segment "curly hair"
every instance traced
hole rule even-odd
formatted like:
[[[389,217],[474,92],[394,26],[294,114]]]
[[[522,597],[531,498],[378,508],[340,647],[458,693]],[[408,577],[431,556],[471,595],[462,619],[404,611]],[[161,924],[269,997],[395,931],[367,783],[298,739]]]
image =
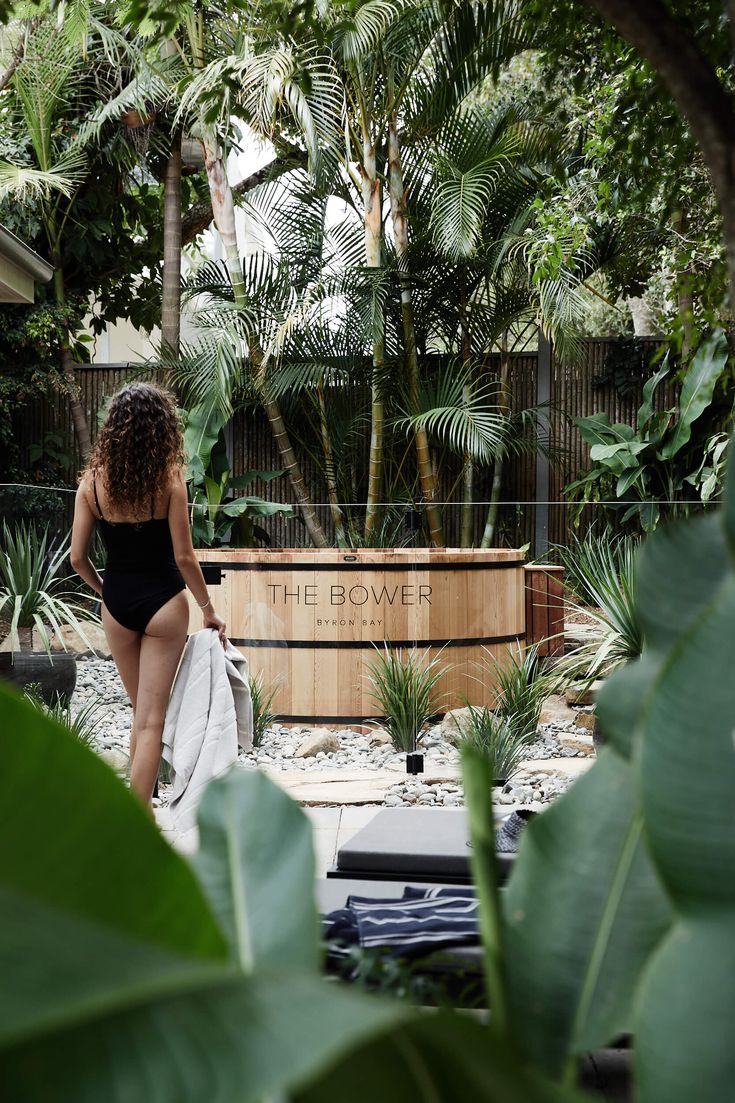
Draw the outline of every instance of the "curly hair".
[[[154,496],[165,492],[172,468],[183,463],[183,437],[175,399],[171,393],[154,384],[135,381],[124,386],[112,397],[106,417],[84,471],[102,479],[111,508],[117,512],[131,513],[136,516],[149,513]]]

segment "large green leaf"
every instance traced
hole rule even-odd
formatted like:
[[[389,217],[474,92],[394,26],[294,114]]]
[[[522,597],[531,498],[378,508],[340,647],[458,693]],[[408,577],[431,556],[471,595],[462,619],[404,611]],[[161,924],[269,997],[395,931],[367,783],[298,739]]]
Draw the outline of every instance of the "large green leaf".
[[[246,489],[248,485],[256,479],[263,481],[268,482],[280,477],[286,473],[284,468],[279,470],[260,471],[258,470],[250,470],[242,475],[231,478],[228,485],[230,489]]]
[[[698,349],[684,378],[679,405],[679,419],[670,436],[662,448],[660,454],[662,459],[671,459],[690,439],[693,424],[711,403],[715,386],[725,367],[728,357],[727,341],[721,330],[704,342]]]
[[[735,574],[732,563],[735,529],[730,520],[735,498],[730,484],[724,513],[660,529],[644,546],[637,581],[638,608],[648,646],[642,663],[620,673],[600,703],[608,720],[615,713],[635,729],[638,748],[632,762],[637,773],[646,840],[656,872],[673,905],[673,926],[646,969],[635,1006],[636,1070],[641,1103],[712,1103],[730,1094],[735,1067],[732,1043],[735,1007],[731,978],[735,960],[735,762],[732,733],[735,702],[732,657],[735,640]]]
[[[69,733],[5,688],[0,687],[0,755],[3,765],[0,775],[0,889],[58,911],[165,950],[218,960],[226,959],[226,944],[190,866],[165,843],[148,813],[107,766]]]
[[[500,1045],[489,1030],[467,1017],[440,1013],[404,1024],[354,1053],[327,1075],[296,1096],[295,1103],[341,1103],[348,1098],[354,1103],[425,1103],[564,1103],[581,1103],[586,1097],[570,1089],[564,1089],[523,1068],[512,1050]]]
[[[259,497],[248,497],[236,498],[222,506],[222,513],[229,517],[237,517],[244,513],[254,516],[270,516],[280,513],[289,516],[293,514],[293,507],[287,504],[270,502]]]
[[[233,957],[246,972],[266,967],[309,971],[318,970],[317,934],[318,930],[313,888],[315,876],[311,824],[303,811],[279,787],[260,772],[235,770],[208,786],[199,811],[200,849],[194,864],[215,911],[227,935]]]
[[[405,1005],[380,1001],[335,987],[320,978],[280,972],[236,978],[215,986],[181,986],[181,994],[162,1000],[146,1000],[127,1012],[97,1005],[95,1017],[81,1027],[54,1032],[0,1052],[0,1091],[3,1099],[36,1103],[101,1103],[124,1103],[135,1098],[150,1103],[230,1103],[250,1103],[276,1096],[321,1073],[330,1063],[367,1038],[395,1027],[411,1013]]]
[[[165,844],[142,805],[98,758],[63,729],[6,690],[0,689],[0,806],[4,823],[0,848],[0,1097],[25,1103],[92,1103],[145,1098],[146,1103],[201,1103],[201,1099],[253,1101],[289,1090],[305,1077],[315,1075],[354,1044],[404,1019],[408,1009],[342,991],[303,971],[312,960],[302,947],[288,956],[283,943],[285,924],[270,944],[270,961],[280,944],[283,958],[270,971],[247,975],[228,959],[226,943],[189,865]],[[266,830],[277,833],[279,842],[264,842],[264,856],[286,855],[291,812],[270,823],[238,817],[242,852]],[[255,883],[273,905],[280,899],[265,875]],[[296,853],[308,867],[303,829],[296,837]],[[291,903],[294,911],[313,928],[313,910]],[[258,921],[278,928],[278,917],[254,909]],[[217,823],[216,793],[208,799],[209,819]],[[211,840],[212,826],[205,822],[204,835]],[[281,893],[281,901],[294,882],[288,880]]]
[[[669,371],[669,355],[667,351],[661,366],[657,372],[647,380],[643,387],[642,402],[637,414],[637,431],[642,435],[654,413],[653,404],[653,395],[659,383],[665,378]]]
[[[184,436],[184,450],[191,474],[202,479],[209,465],[212,450],[217,441],[220,430],[226,419],[216,399],[216,397],[202,402],[187,412]]]
[[[632,468],[640,471],[641,466],[638,455],[646,450],[648,444],[644,441],[627,441],[613,444],[595,445],[591,448],[590,457],[594,463],[599,463],[608,468],[616,474],[620,475]]]
[[[643,846],[642,825],[631,767],[621,755],[608,748],[593,767],[564,796],[528,826],[505,897],[506,934],[505,945],[512,1033],[524,1056],[536,1066],[558,1075],[570,1057],[608,1043],[631,1026],[631,1008],[641,968],[669,925],[669,911]]]
[[[630,490],[632,486],[641,480],[639,489],[642,493],[645,488],[645,476],[649,466],[645,464],[644,465],[627,469],[623,474],[619,475],[616,485],[616,495],[621,498]]]
[[[605,412],[582,418],[572,418],[572,422],[576,425],[584,441],[591,445],[607,445],[631,440],[635,434],[631,426],[623,424],[611,424],[607,413]]]

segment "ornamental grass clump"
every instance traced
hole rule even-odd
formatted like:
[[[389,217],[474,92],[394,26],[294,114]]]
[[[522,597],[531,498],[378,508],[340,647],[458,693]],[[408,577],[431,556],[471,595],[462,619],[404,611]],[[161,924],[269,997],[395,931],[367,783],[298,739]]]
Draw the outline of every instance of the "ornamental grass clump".
[[[70,707],[58,698],[49,705],[42,699],[39,684],[30,684],[25,687],[24,697],[43,714],[56,723],[61,725],[81,743],[89,748],[94,743],[104,714],[104,709],[100,702],[89,702],[72,715]]]
[[[477,707],[468,704],[461,728],[451,740],[458,750],[472,749],[481,755],[490,765],[495,784],[505,783],[515,774],[523,760],[528,741],[525,731],[525,718],[519,714],[495,712],[486,707]]]
[[[79,619],[99,624],[99,617],[79,603],[77,590],[67,589],[71,576],[62,574],[68,552],[69,537],[55,547],[49,545],[47,528],[39,533],[34,524],[19,523],[11,527],[4,522],[2,528],[2,548],[0,552],[0,616],[9,622],[9,632],[12,651],[32,651],[32,633],[35,626],[45,651],[50,652],[49,626],[61,637],[61,627],[66,624],[71,625],[84,642],[93,650]]]
[[[447,669],[440,661],[439,655],[429,661],[428,655],[421,655],[415,650],[405,651],[392,648],[386,644],[383,652],[378,651],[378,658],[368,666],[368,677],[372,687],[370,694],[377,704],[385,718],[383,725],[390,735],[394,749],[408,753],[414,752],[422,731],[440,708],[441,697],[437,692],[437,686]]]
[[[248,678],[252,706],[253,718],[252,737],[253,747],[260,747],[266,731],[270,726],[274,718],[274,714],[272,710],[272,703],[278,688],[277,683],[266,683],[262,671],[255,674],[250,674]]]
[[[538,645],[533,644],[524,650],[519,648],[517,654],[508,649],[509,663],[501,663],[491,654],[492,672],[496,687],[497,701],[494,712],[499,716],[512,718],[512,725],[518,739],[528,743],[536,739],[540,713],[544,701],[559,688],[560,679],[556,673],[543,671],[539,658]]]

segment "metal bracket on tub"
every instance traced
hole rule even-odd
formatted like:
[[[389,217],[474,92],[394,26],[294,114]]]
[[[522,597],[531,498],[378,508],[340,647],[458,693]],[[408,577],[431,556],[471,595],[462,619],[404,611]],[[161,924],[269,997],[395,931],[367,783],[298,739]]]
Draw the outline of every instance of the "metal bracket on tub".
[[[220,565],[205,562],[200,564],[205,582],[209,585],[215,586],[222,584],[222,571]]]

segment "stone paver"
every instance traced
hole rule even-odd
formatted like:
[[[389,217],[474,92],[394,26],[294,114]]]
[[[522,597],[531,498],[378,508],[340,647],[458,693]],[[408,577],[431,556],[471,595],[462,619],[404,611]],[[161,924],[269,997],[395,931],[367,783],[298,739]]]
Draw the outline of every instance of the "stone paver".
[[[523,763],[518,772],[519,774],[528,773],[542,773],[562,775],[566,777],[576,778],[589,769],[594,760],[587,757],[570,757],[566,758],[557,758],[529,760]]]
[[[405,768],[397,766],[368,771],[360,769],[336,769],[314,770],[307,773],[301,770],[276,770],[266,771],[269,777],[287,791],[292,798],[304,805],[334,806],[380,804],[391,787],[407,777]],[[457,766],[433,767],[418,778],[427,784],[456,780],[459,773]]]

